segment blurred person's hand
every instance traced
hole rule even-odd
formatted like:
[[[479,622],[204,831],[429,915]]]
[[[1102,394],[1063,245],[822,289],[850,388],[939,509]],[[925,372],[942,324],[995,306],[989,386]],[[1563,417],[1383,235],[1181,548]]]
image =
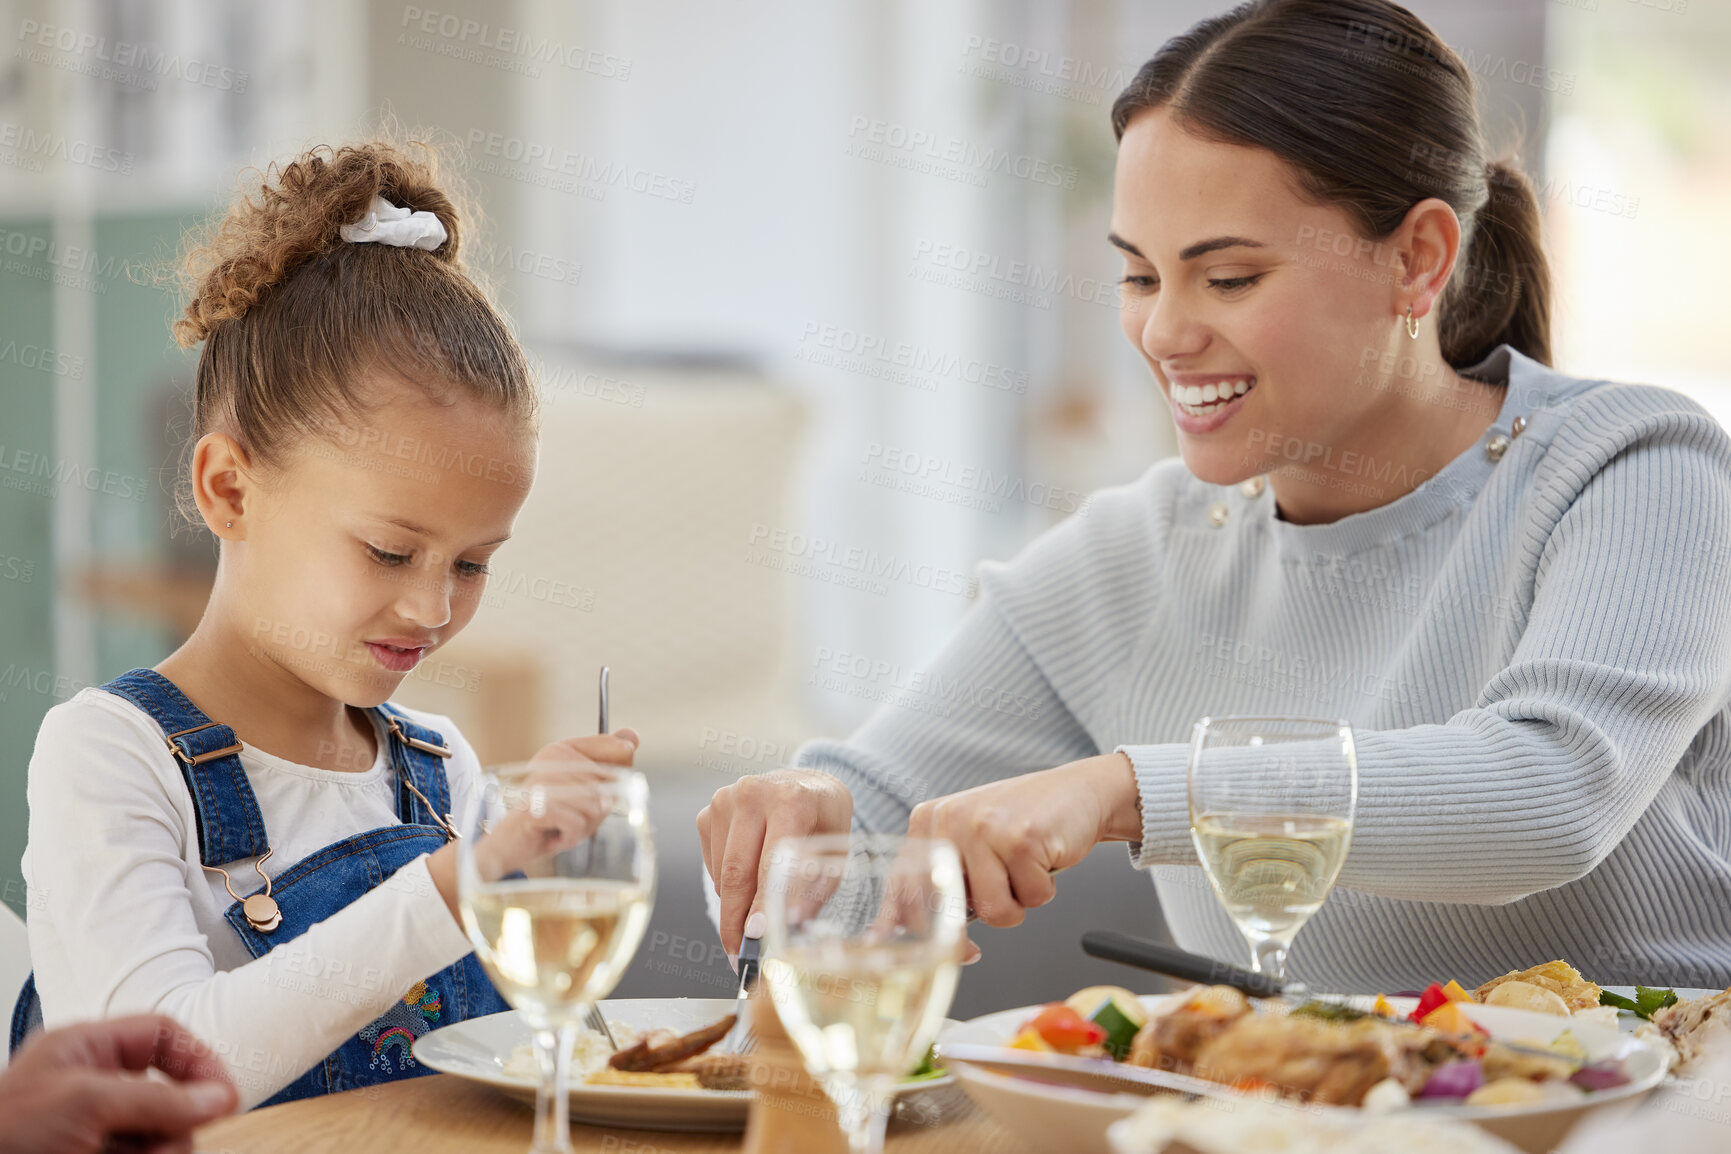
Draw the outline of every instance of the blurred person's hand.
[[[761,901],[771,859],[766,850],[781,838],[850,832],[853,800],[846,787],[828,774],[798,769],[783,769],[747,776],[717,791],[696,819],[705,866],[720,898],[719,926],[722,945],[731,959],[737,956],[749,923],[753,938],[762,936]]]
[[[68,1026],[34,1034],[0,1075],[0,1154],[88,1154],[112,1150],[192,1153],[192,1130],[234,1110],[239,1098],[225,1065],[199,1040],[166,1015],[140,1015]],[[146,1078],[141,1073],[151,1067],[166,1073],[171,1081]]]

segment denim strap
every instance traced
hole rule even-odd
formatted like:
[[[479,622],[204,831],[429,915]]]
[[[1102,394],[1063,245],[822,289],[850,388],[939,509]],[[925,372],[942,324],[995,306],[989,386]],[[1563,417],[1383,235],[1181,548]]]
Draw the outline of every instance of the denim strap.
[[[194,803],[202,864],[217,866],[262,855],[268,848],[268,836],[256,799],[239,758],[240,743],[228,726],[212,722],[166,677],[149,668],[135,668],[101,687],[128,700],[144,711],[161,727]]]
[[[444,817],[451,813],[452,802],[443,761],[452,754],[441,733],[413,723],[401,709],[383,703],[376,709],[391,736],[393,766],[397,771],[397,801],[399,818],[406,824],[442,826]],[[410,780],[434,807],[432,811],[405,786]],[[461,816],[452,814],[453,823]]]

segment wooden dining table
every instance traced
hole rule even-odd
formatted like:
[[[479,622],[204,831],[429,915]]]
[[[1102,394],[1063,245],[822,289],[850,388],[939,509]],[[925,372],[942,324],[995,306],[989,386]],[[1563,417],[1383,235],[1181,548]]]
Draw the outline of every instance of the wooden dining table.
[[[488,1086],[451,1075],[437,1074],[262,1108],[222,1119],[195,1132],[193,1145],[198,1154],[326,1154],[386,1150],[418,1154],[525,1154],[530,1144],[533,1116],[531,1107]],[[886,1154],[948,1154],[955,1151],[979,1151],[991,1154],[1038,1154],[1034,1149],[974,1107],[958,1090],[946,1103],[939,1125],[892,1123],[886,1142]],[[742,1149],[742,1133],[681,1133],[572,1124],[572,1143],[577,1150],[630,1154],[731,1154]]]

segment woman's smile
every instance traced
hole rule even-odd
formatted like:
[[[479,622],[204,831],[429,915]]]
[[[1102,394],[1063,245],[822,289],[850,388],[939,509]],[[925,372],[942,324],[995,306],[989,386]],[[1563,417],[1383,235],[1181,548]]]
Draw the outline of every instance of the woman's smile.
[[[1210,432],[1220,427],[1242,408],[1243,399],[1255,388],[1258,379],[1252,375],[1212,374],[1172,374],[1168,394],[1175,423],[1181,432],[1194,435]]]

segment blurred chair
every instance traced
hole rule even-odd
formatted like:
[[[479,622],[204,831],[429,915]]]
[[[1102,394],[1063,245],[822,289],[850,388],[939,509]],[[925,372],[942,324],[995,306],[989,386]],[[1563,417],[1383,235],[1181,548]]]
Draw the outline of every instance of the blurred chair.
[[[7,905],[0,903],[0,1019],[9,1024],[15,1001],[32,967],[25,921]],[[8,1047],[0,1045],[0,1069],[6,1065],[9,1057]]]
[[[792,652],[795,606],[786,574],[747,561],[754,526],[793,524],[793,487],[805,420],[804,406],[792,393],[745,369],[674,365],[605,365],[541,348],[541,374],[547,388],[537,479],[509,542],[496,555],[483,604],[461,638],[439,656],[462,665],[475,653],[481,688],[464,694],[416,677],[405,682],[399,701],[449,714],[477,744],[487,725],[531,752],[543,741],[595,732],[597,669],[607,663],[613,672],[612,724],[636,728],[644,737],[641,765],[672,770],[696,762],[705,732],[726,729],[789,749],[808,733]],[[519,722],[498,722],[517,694],[544,693],[544,707]],[[510,676],[520,688],[490,688]]]

